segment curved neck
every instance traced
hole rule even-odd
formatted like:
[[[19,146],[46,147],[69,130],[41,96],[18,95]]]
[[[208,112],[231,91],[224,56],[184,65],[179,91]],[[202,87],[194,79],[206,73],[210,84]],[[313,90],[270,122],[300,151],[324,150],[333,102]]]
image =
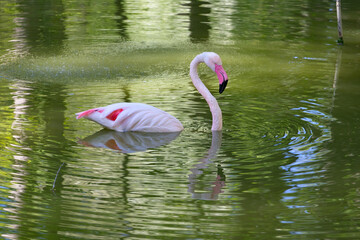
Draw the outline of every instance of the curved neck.
[[[201,54],[196,56],[193,60],[190,65],[190,76],[194,85],[199,92],[204,98],[208,104],[211,112],[212,114],[212,131],[217,131],[222,130],[222,113],[220,108],[216,99],[210,92],[203,83],[199,77],[197,72],[198,66],[201,62],[204,62],[204,56]]]

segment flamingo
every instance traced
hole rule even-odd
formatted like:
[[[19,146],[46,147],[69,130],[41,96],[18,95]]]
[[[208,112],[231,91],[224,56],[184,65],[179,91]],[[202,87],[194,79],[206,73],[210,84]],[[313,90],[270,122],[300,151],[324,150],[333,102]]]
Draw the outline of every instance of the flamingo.
[[[183,130],[183,126],[180,121],[168,113],[164,111],[149,105],[141,103],[116,103],[107,106],[87,110],[76,114],[76,119],[85,118],[94,121],[106,128],[109,129],[121,132],[133,131],[146,132],[178,132]],[[204,98],[208,104],[212,115],[212,131],[218,131],[222,130],[222,112],[215,97],[213,96],[200,79],[197,70],[199,64],[204,63],[213,71],[215,72],[219,80],[219,91],[220,95],[225,89],[228,81],[228,77],[222,66],[222,61],[218,54],[211,52],[203,52],[195,57],[190,64],[190,77],[195,87]]]

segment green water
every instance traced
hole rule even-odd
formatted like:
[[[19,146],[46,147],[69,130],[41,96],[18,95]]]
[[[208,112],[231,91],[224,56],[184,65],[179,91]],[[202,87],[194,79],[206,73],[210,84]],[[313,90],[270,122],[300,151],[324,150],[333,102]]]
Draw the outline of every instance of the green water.
[[[144,1],[73,1],[69,0],[33,1],[18,1],[0,0],[0,233],[2,239],[316,239],[358,239],[360,228],[360,110],[360,4],[356,1],[343,1],[344,47],[336,46],[337,34],[335,1]],[[178,134],[117,133],[103,130],[93,122],[75,119],[76,112],[117,102],[140,102],[150,104],[171,113],[183,123],[185,130]],[[188,76],[189,64],[193,57],[203,51],[215,51],[220,55],[229,78],[228,88],[219,96],[216,76],[204,66],[199,68],[200,76],[218,101],[223,113],[223,132],[211,132],[211,117],[207,104],[196,91]]]

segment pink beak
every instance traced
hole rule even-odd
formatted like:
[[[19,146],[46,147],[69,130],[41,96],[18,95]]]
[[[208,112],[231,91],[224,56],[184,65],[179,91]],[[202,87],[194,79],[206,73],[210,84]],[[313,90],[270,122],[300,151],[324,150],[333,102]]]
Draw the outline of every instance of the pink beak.
[[[216,65],[215,63],[215,73],[216,73],[219,80],[219,93],[222,93],[225,89],[227,85],[228,79],[228,77],[225,71],[222,66],[223,65]]]
[[[81,119],[79,118],[85,117],[91,114],[97,110],[95,109],[89,109],[91,110],[87,110],[82,112],[76,113],[76,119]]]

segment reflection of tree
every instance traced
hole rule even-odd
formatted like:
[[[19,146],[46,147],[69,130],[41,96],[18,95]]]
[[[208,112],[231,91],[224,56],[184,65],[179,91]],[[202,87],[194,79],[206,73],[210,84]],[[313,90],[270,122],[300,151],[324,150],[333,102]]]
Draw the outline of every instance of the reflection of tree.
[[[334,106],[334,103],[336,95],[337,82],[338,82],[339,77],[339,73],[341,65],[342,54],[342,50],[340,47],[338,50],[337,60],[336,61],[334,77],[333,86],[332,85],[333,89],[332,104],[331,108],[335,107]],[[332,108],[331,111],[332,113]]]
[[[15,3],[14,5],[6,4],[2,4],[5,2],[1,2],[0,11],[0,29],[1,27],[0,36],[0,65],[4,59],[5,61],[6,59],[3,55],[9,52],[13,45],[13,32],[15,28],[16,30],[15,20],[16,10]]]
[[[12,213],[15,219],[27,219],[26,214],[33,208],[34,200],[42,204],[46,204],[47,208],[42,208],[38,210],[38,215],[32,216],[34,221],[28,222],[19,221],[17,227],[18,232],[25,232],[29,233],[28,237],[33,238],[37,238],[39,233],[28,230],[34,227],[31,222],[41,222],[48,236],[57,232],[60,220],[61,204],[57,203],[59,199],[52,199],[52,194],[41,194],[41,192],[50,190],[55,174],[62,161],[66,162],[69,155],[69,149],[72,144],[64,138],[65,110],[66,110],[65,103],[66,95],[64,92],[64,87],[60,84],[27,83],[19,81],[12,86],[13,92],[15,121],[12,126],[13,137],[17,142],[17,147],[12,149],[15,161],[14,169],[18,168],[20,174],[16,174],[12,180],[16,186],[11,194],[15,198],[18,205],[17,211]],[[62,189],[61,182],[63,169],[59,173],[56,189],[56,193],[61,194]]]
[[[358,86],[358,79],[360,79],[360,73],[357,68],[345,68],[348,66],[342,63],[342,57],[347,55],[339,48],[338,56],[335,68],[334,87],[332,115],[337,121],[332,121],[331,128],[332,138],[331,147],[335,165],[331,169],[335,179],[339,178],[337,186],[338,189],[347,189],[342,187],[344,184],[343,180],[347,179],[349,186],[357,179],[358,171],[360,164],[358,157],[360,153],[359,143],[360,139],[359,135],[360,131],[360,114],[357,103],[360,102],[360,94],[356,86]],[[345,196],[350,193],[345,193],[340,196]],[[338,169],[344,169],[341,171]],[[360,190],[352,189],[358,191]]]
[[[20,0],[18,3],[18,8],[22,17],[20,25],[23,30],[21,38],[25,40],[30,52],[42,53],[50,50],[53,53],[61,50],[63,46],[63,42],[66,37],[65,33],[64,12],[63,4],[61,0],[35,0],[37,1]]]
[[[8,220],[17,220],[19,214],[21,209],[25,203],[24,197],[23,197],[26,187],[24,183],[24,179],[28,172],[26,168],[26,163],[29,159],[29,157],[21,153],[21,151],[17,151],[17,148],[11,147],[9,148],[14,152],[11,167],[18,173],[15,175],[13,175],[9,181],[9,194],[8,198],[16,202],[18,208],[14,209],[8,208],[4,204],[4,210],[13,213],[8,215]],[[11,88],[13,97],[14,120],[11,126],[12,132],[12,137],[14,140],[15,144],[9,144],[9,146],[21,146],[21,148],[26,148],[29,150],[32,150],[28,148],[21,145],[26,137],[23,131],[26,124],[26,122],[21,119],[21,115],[25,113],[24,108],[26,107],[27,83],[23,81],[19,81],[12,84]],[[16,238],[14,234],[7,234],[6,232],[2,232],[2,237],[7,238]],[[13,231],[17,229],[22,225],[18,224],[12,224]]]
[[[234,1],[237,5],[235,8],[233,21],[235,26],[234,31],[237,35],[243,39],[272,39],[290,41],[294,39],[306,39],[319,41],[320,34],[326,33],[318,30],[328,28],[328,20],[325,12],[332,8],[333,3],[330,1],[327,3],[316,1],[303,1],[295,3],[292,1],[279,1],[275,2],[271,1],[255,1],[245,0],[243,1]],[[328,37],[328,35],[324,35],[321,37]],[[320,14],[318,12],[320,11],[324,11]],[[314,36],[318,36],[318,38],[313,38]]]
[[[210,20],[208,16],[207,15],[211,12],[210,8],[205,6],[210,3],[209,2],[196,0],[191,0],[190,7],[190,24],[189,28],[190,32],[190,40],[193,42],[198,42],[207,41],[209,38],[209,31],[211,28],[209,24]]]
[[[125,40],[126,40],[129,38],[127,32],[126,33],[127,27],[127,22],[126,24],[127,17],[125,14],[124,0],[115,0],[116,10],[115,15],[117,16],[116,20],[118,32],[121,37]]]

